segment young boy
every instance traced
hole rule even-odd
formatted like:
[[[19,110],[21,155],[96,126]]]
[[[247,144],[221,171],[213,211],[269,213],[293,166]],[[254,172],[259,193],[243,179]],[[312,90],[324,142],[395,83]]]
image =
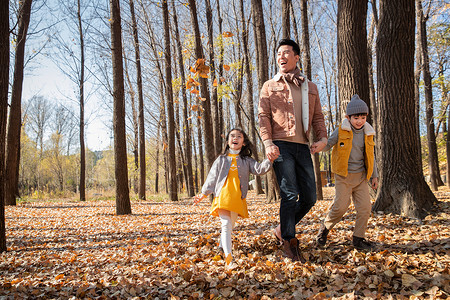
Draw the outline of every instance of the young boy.
[[[350,204],[350,199],[352,196],[356,211],[356,217],[355,226],[353,234],[353,246],[359,250],[370,250],[374,248],[374,244],[364,239],[368,221],[371,211],[371,201],[367,182],[370,180],[372,189],[377,189],[378,183],[378,178],[374,155],[374,143],[373,139],[375,132],[371,125],[365,121],[369,112],[368,107],[364,101],[360,99],[358,95],[354,95],[348,105],[346,112],[346,117],[339,128],[334,131],[328,140],[327,145],[322,151],[328,151],[332,146],[332,171],[335,175],[335,199],[323,223],[320,228],[317,238],[317,244],[323,247],[326,243],[328,233],[343,216],[347,210]]]

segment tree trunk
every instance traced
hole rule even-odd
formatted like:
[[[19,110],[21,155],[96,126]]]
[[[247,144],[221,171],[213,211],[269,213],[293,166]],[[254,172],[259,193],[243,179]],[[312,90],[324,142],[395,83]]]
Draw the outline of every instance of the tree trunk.
[[[249,115],[249,135],[251,139],[253,147],[252,151],[254,154],[255,161],[259,161],[259,157],[257,149],[256,129],[255,122],[255,117],[253,97],[253,82],[252,75],[250,67],[250,57],[248,44],[249,36],[249,29],[247,25],[245,20],[244,1],[240,0],[240,8],[241,20],[243,28],[243,42],[244,62],[244,66],[245,72],[247,79],[247,104]],[[256,176],[255,180],[256,182],[256,194],[262,194],[263,192],[260,176]]]
[[[162,3],[164,26],[164,42],[165,48],[164,52],[165,62],[165,75],[167,107],[168,129],[168,183],[169,199],[172,201],[178,201],[177,184],[175,145],[175,131],[174,108],[173,97],[172,78],[171,67],[172,69],[171,56],[169,22],[169,14],[167,0],[163,0]]]
[[[346,107],[351,98],[354,94],[358,94],[367,104],[370,108],[370,99],[368,74],[367,37],[366,22],[368,5],[367,1],[338,0],[337,31],[337,45],[338,67],[339,72],[338,77],[339,94],[340,108],[343,116],[345,115]],[[371,113],[367,118],[367,122],[372,123],[371,118]]]
[[[5,216],[5,184],[5,147],[6,133],[7,117],[8,99],[9,77],[9,49],[10,45],[9,36],[9,1],[0,1],[0,64],[2,67],[0,70],[0,253],[7,252],[6,239]]]
[[[447,180],[447,187],[450,187],[450,138],[449,134],[450,130],[447,130],[446,141],[446,154],[447,166],[446,170]],[[449,126],[450,128],[450,107],[449,105],[449,110],[447,113],[447,118]],[[447,102],[450,102],[450,94],[448,94],[446,98],[447,98]]]
[[[138,100],[138,104],[139,142],[139,188],[138,195],[139,199],[144,200],[146,199],[146,164],[145,141],[145,129],[144,106],[143,95],[141,63],[140,58],[140,47],[137,26],[136,18],[135,17],[134,0],[130,0],[129,2],[132,21],[132,27],[135,50],[136,67],[137,77]]]
[[[201,97],[204,99],[202,106],[204,110],[202,114],[202,119],[204,136],[207,167],[208,171],[210,169],[215,159],[215,149],[213,128],[212,124],[211,115],[211,107],[209,91],[207,78],[199,77]],[[195,53],[197,59],[204,59],[203,50],[201,42],[201,36],[197,16],[198,16],[196,4],[196,0],[188,0],[189,4],[191,16],[191,20],[194,31],[195,45]]]
[[[429,157],[428,157],[431,186],[433,190],[437,191],[438,187],[444,185],[440,176],[440,172],[437,149],[435,130],[432,88],[432,80],[430,70],[427,40],[427,36],[426,23],[429,16],[424,16],[422,6],[422,0],[416,0],[417,10],[420,15],[420,22],[418,30],[421,30],[420,38],[422,60],[424,87],[425,92],[426,114],[427,137]]]
[[[378,18],[375,0],[373,0],[372,3],[373,12],[372,19],[369,31],[367,46],[368,71],[369,89],[369,96],[370,110],[372,114],[372,125],[375,131],[378,132],[377,118],[378,114],[376,101],[376,97],[374,79],[373,75],[374,71],[373,66],[373,43],[375,34],[375,30],[377,26],[378,22]],[[380,150],[377,146],[377,152]]]
[[[217,75],[218,80],[217,84],[221,84],[222,82],[224,67],[223,69],[224,61],[223,62],[224,54],[224,46],[222,41],[219,45],[219,55],[218,62],[219,60],[218,71],[218,77]],[[222,99],[218,99],[218,121],[219,127],[221,130],[221,134],[225,134],[224,129],[223,103],[224,102],[220,100]],[[217,10],[216,12],[218,21],[219,33],[221,34],[223,33],[222,29],[222,25],[223,21],[221,16],[220,1],[221,0],[217,0],[216,3]],[[221,39],[223,42],[223,36],[222,34]]]
[[[417,8],[418,3],[416,0],[416,22],[417,26],[415,44],[415,61],[416,65],[414,74],[415,80],[415,116],[417,128],[417,132],[419,132],[418,139],[418,151],[422,154],[422,149],[420,131],[420,86],[422,67],[421,40],[421,29],[420,31],[422,12]],[[423,170],[423,166],[422,155],[418,157],[418,165],[420,165],[420,169]]]
[[[85,66],[84,38],[82,23],[81,14],[81,4],[79,0],[77,2],[77,14],[79,30],[80,46],[80,71],[79,94],[80,116],[80,180],[79,185],[80,201],[85,201],[86,199],[85,183],[86,179],[86,155],[85,150],[84,129],[84,98]]]
[[[379,32],[376,43],[377,63],[377,89],[380,118],[379,126],[383,129],[383,134],[378,137],[381,143],[381,155],[380,182],[378,195],[372,210],[400,214],[410,217],[424,218],[437,200],[424,180],[422,171],[417,163],[419,155],[417,142],[419,133],[416,126],[414,92],[414,46],[415,16],[414,2],[405,0],[394,1],[382,0],[380,6]]]
[[[210,0],[205,0],[206,10],[206,16],[208,35],[209,57],[211,72],[211,80],[216,82],[217,84],[212,87],[211,111],[212,113],[212,121],[214,138],[215,156],[219,155],[222,147],[222,140],[221,133],[224,129],[219,127],[219,117],[218,96],[217,83],[218,85],[220,79],[217,78],[215,68],[214,42],[214,36],[211,3],[210,5]]]
[[[282,35],[284,39],[290,39],[290,14],[291,0],[281,0],[282,28]]]
[[[300,36],[298,32],[297,23],[293,6],[292,0],[290,0],[290,17],[291,15],[293,25],[292,25],[294,33],[294,40],[298,43],[300,43]],[[303,65],[301,57],[302,57],[302,49],[300,49],[300,58],[298,62],[298,65],[301,71],[303,72]]]
[[[125,115],[125,105],[124,82],[123,72],[122,51],[122,44],[121,21],[119,0],[110,0],[111,12],[111,33],[112,55],[113,79],[114,115],[113,125],[114,127],[114,143],[115,165],[116,195],[116,215],[131,214],[131,205],[129,195],[128,181],[127,162]]]
[[[18,171],[17,166],[19,163],[20,135],[21,131],[21,108],[24,66],[25,46],[30,19],[32,0],[24,0],[20,6],[19,19],[19,26],[17,38],[17,43],[15,55],[14,72],[14,76],[11,97],[11,105],[9,117],[7,136],[6,162],[4,195],[5,197],[5,205],[16,205],[16,195],[18,175],[17,172]]]
[[[183,135],[183,143],[185,147],[186,174],[187,178],[187,191],[189,197],[193,197],[195,194],[193,178],[192,163],[192,146],[191,129],[188,118],[188,112],[189,106],[187,97],[186,92],[186,84],[185,80],[186,76],[184,69],[184,65],[182,53],[182,46],[179,32],[177,15],[175,5],[173,0],[172,5],[174,25],[176,47],[180,71],[181,83],[181,89],[183,104],[183,128],[184,126]]]
[[[138,194],[138,181],[139,159],[139,150],[138,152],[139,145],[138,112],[136,108],[135,96],[135,92],[129,75],[128,66],[128,60],[125,49],[123,49],[124,70],[125,74],[126,81],[128,85],[128,93],[130,97],[130,104],[132,112],[131,116],[133,132],[133,143],[132,141],[133,148],[132,153],[133,151],[134,163],[134,172],[133,177],[130,181],[130,186],[132,187],[135,194]]]
[[[264,83],[266,81],[269,79],[268,66],[268,56],[266,40],[266,36],[264,20],[264,15],[263,8],[261,0],[251,0],[252,9],[252,13],[254,21],[256,51],[257,55],[257,60],[258,82],[259,90],[261,90]],[[268,202],[276,201],[280,198],[279,194],[279,190],[274,171],[272,169],[266,176],[266,198]]]
[[[303,57],[304,71],[306,76],[310,81],[312,77],[312,72],[310,52],[310,46],[308,14],[307,0],[301,0],[300,4],[301,10],[302,29],[303,51],[304,59]],[[315,153],[312,158],[314,167],[315,174],[316,188],[317,200],[323,200],[323,195],[321,175],[320,166],[320,158],[319,153]],[[310,132],[312,132],[310,139],[313,142],[315,138],[314,130]]]

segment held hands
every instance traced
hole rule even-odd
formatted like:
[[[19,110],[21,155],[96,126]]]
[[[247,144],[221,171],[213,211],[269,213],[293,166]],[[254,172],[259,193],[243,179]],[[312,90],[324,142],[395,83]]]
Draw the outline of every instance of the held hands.
[[[196,205],[197,204],[207,197],[207,196],[201,193],[193,197],[194,201],[193,205]]]
[[[277,159],[280,154],[278,146],[274,145],[269,145],[271,146],[266,147],[266,153],[267,159],[268,159],[272,162],[276,159]]]
[[[314,154],[319,152],[323,150],[327,144],[326,142],[320,140],[316,142],[311,145],[310,150],[311,154]]]
[[[378,178],[372,178],[370,182],[372,189],[377,190],[378,186]]]

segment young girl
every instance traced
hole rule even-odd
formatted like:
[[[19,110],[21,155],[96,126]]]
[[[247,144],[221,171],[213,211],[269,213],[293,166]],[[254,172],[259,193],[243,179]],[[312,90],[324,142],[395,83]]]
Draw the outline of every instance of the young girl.
[[[226,260],[227,267],[232,259],[232,250],[231,233],[237,217],[248,218],[248,212],[246,200],[247,191],[248,191],[249,174],[262,175],[269,171],[273,163],[266,158],[261,164],[251,158],[252,153],[251,148],[251,144],[247,135],[242,129],[234,128],[228,134],[226,138],[227,142],[223,154],[218,157],[214,162],[203,186],[200,194],[194,197],[194,204],[198,203],[212,193],[214,194],[214,198],[211,209],[211,215],[220,217],[221,223],[221,230],[220,245],[223,249]]]

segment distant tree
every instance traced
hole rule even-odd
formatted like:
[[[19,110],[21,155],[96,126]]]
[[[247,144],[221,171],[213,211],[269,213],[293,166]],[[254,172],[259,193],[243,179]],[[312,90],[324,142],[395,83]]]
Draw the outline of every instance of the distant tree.
[[[257,134],[256,123],[255,125],[256,120],[254,108],[253,93],[253,78],[251,69],[251,65],[249,45],[249,27],[246,21],[244,6],[244,1],[240,0],[240,13],[242,26],[243,35],[242,39],[243,43],[244,65],[244,70],[247,78],[246,82],[247,98],[247,104],[249,128],[249,135],[252,141],[254,158],[259,162],[259,157],[257,149],[257,140],[256,138]],[[263,194],[262,185],[260,176],[257,176],[255,181],[256,183],[256,187],[255,189],[257,194]]]
[[[312,78],[312,69],[310,47],[309,28],[307,0],[301,0],[300,5],[301,10],[302,30],[302,45],[303,61],[304,71],[307,77],[310,81]],[[322,182],[321,178],[320,163],[320,158],[319,153],[313,154],[313,162],[315,174],[316,186],[317,200],[323,200]],[[311,130],[311,139],[314,139],[314,130]]]
[[[9,75],[9,43],[10,45],[9,36],[9,1],[0,1],[0,64],[2,67],[0,71],[0,253],[7,251],[6,240],[5,215],[5,192],[4,188],[5,178],[5,148],[7,115],[8,99]]]
[[[219,117],[218,88],[218,84],[220,80],[217,75],[216,70],[215,53],[214,44],[213,15],[210,0],[205,0],[206,12],[206,16],[208,36],[209,58],[211,71],[210,74],[211,80],[216,83],[212,85],[211,102],[212,121],[214,137],[215,157],[220,153],[222,146],[222,140],[221,133],[224,129],[220,127]]]
[[[431,188],[435,191],[437,191],[438,187],[444,185],[444,184],[440,176],[440,172],[437,149],[434,118],[434,110],[432,90],[432,79],[430,69],[430,63],[428,47],[427,26],[427,21],[429,17],[429,13],[423,13],[422,0],[416,0],[417,11],[419,15],[418,31],[420,29],[420,53],[422,56],[422,70],[425,94],[427,139],[428,143],[428,162],[430,173]]]
[[[182,46],[180,37],[178,21],[178,17],[175,5],[173,0],[172,1],[172,6],[175,38],[178,63],[180,68],[181,88],[182,99],[183,105],[183,113],[182,111],[183,119],[183,143],[185,146],[185,153],[187,185],[187,190],[189,198],[195,196],[194,185],[192,166],[192,141],[191,128],[189,122],[188,115],[188,111],[189,107],[188,102],[186,91],[186,77],[182,52]]]
[[[377,63],[377,88],[379,111],[379,125],[383,132],[378,138],[381,144],[381,153],[380,183],[377,198],[372,210],[401,214],[406,216],[424,218],[437,200],[424,179],[423,174],[417,162],[417,158],[421,155],[418,151],[418,134],[415,115],[414,84],[414,49],[415,9],[413,1],[405,0],[394,1],[382,0],[380,6],[379,30],[376,43]]]
[[[252,12],[254,24],[254,32],[255,36],[257,65],[258,79],[258,83],[259,89],[260,91],[265,81],[269,80],[268,54],[266,40],[266,36],[264,20],[264,15],[263,8],[261,0],[251,0]],[[266,176],[267,188],[266,198],[269,202],[279,200],[279,190],[275,175],[272,169]]]
[[[175,142],[175,131],[174,108],[173,98],[172,77],[171,69],[172,69],[171,57],[169,16],[167,0],[163,0],[162,5],[164,25],[164,41],[165,47],[164,51],[165,65],[165,79],[167,115],[168,121],[168,183],[169,197],[171,201],[178,201],[176,169]]]
[[[138,104],[139,138],[139,199],[144,200],[146,197],[145,193],[146,189],[146,165],[145,142],[145,128],[144,107],[143,94],[141,62],[140,48],[138,32],[134,6],[134,0],[130,0],[129,2],[132,21],[132,26],[133,36],[135,51],[136,67],[137,77],[138,99]]]
[[[207,78],[200,76],[199,80],[200,84],[200,94],[204,101],[202,101],[203,112],[201,118],[203,127],[207,167],[208,171],[210,169],[215,159],[215,149],[214,136],[212,122],[210,97]],[[195,0],[188,0],[189,5],[191,18],[192,27],[193,25],[195,44],[195,53],[197,60],[205,58],[201,41],[201,36],[198,21],[197,5]]]
[[[126,138],[125,115],[125,105],[124,82],[123,70],[122,51],[122,31],[120,9],[120,0],[110,0],[111,20],[111,33],[112,55],[113,77],[114,117],[113,115],[114,137],[115,171],[116,189],[116,215],[131,214],[131,205],[129,195],[128,180]]]
[[[11,106],[9,115],[7,139],[6,160],[5,195],[5,205],[16,205],[16,199],[18,188],[18,171],[20,147],[20,135],[22,122],[21,118],[22,102],[22,91],[24,72],[25,46],[30,19],[32,0],[24,0],[20,6],[18,19],[19,27],[17,37],[17,44],[15,54],[14,73],[13,84],[11,94]]]

